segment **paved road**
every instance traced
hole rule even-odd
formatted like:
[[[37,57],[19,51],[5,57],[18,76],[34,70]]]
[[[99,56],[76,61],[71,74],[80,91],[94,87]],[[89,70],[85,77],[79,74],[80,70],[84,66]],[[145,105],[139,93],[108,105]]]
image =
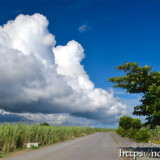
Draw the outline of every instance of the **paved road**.
[[[91,135],[80,138],[65,142],[38,149],[39,150],[34,150],[21,155],[8,158],[5,160],[119,160],[118,148],[116,148],[116,144],[112,138],[111,133],[98,133]]]

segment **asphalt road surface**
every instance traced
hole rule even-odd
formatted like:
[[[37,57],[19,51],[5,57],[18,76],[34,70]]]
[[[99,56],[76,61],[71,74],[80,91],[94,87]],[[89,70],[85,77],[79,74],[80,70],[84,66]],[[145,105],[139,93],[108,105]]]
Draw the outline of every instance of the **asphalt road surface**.
[[[117,148],[113,138],[112,137],[111,133],[97,133],[95,134],[76,139],[65,142],[52,145],[28,152],[20,155],[14,156],[7,158],[4,159],[8,160],[118,160],[120,159],[118,151],[118,148]]]

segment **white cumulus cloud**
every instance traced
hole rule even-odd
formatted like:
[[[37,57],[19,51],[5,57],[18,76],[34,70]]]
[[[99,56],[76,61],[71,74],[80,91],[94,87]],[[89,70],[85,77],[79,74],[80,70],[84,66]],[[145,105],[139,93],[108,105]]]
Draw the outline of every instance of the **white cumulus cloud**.
[[[10,112],[21,113],[39,113],[43,114],[60,113],[64,113],[70,115],[82,117],[99,121],[99,122],[111,124],[116,123],[119,117],[126,114],[126,105],[122,104],[118,99],[114,98],[113,92],[110,93],[103,89],[99,88],[95,88],[93,82],[92,82],[81,64],[81,62],[85,56],[83,47],[77,42],[73,40],[67,43],[66,46],[56,46],[55,36],[50,33],[47,28],[49,23],[46,17],[40,14],[35,14],[31,16],[27,15],[18,15],[14,21],[8,21],[8,23],[0,27],[0,76],[1,74],[0,83],[0,108]]]

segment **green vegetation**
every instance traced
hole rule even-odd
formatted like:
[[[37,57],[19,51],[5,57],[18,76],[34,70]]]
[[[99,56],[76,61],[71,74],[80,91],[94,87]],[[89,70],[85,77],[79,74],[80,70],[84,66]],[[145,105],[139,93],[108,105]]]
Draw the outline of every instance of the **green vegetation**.
[[[150,127],[145,127],[146,129],[149,133],[151,137],[150,140],[154,143],[160,144],[160,126],[157,126],[153,129],[148,128]]]
[[[121,117],[119,122],[119,126],[126,130],[129,130],[127,129],[131,128],[132,124],[132,118],[128,116],[124,116],[122,117]]]
[[[117,128],[116,132],[123,137],[128,137],[133,139],[137,141],[138,142],[148,142],[150,138],[150,135],[148,131],[144,128],[142,128],[142,125],[141,120],[136,118],[134,119],[128,116],[124,116],[120,118],[118,130]]]
[[[120,125],[116,131],[117,133],[123,137],[125,137],[125,131]]]
[[[38,149],[39,147],[32,145],[31,144],[31,149]]]
[[[102,129],[86,127],[72,127],[58,126],[38,125],[39,124],[34,125],[30,125],[22,123],[18,124],[8,124],[0,125],[0,157],[1,155],[1,154],[10,152],[20,148],[24,148],[26,147],[26,143],[30,142],[39,142],[43,145],[46,145],[64,141],[73,138],[91,134],[97,132],[112,131],[109,129]]]
[[[100,128],[94,128],[94,131],[97,132],[116,132],[116,129],[112,129]]]
[[[136,118],[132,119],[132,128],[134,129],[138,129],[142,128],[143,125],[142,124],[140,119]]]
[[[152,70],[151,66],[147,65],[143,67],[138,66],[138,63],[134,63],[126,62],[126,63],[115,68],[120,71],[124,71],[126,75],[125,76],[109,78],[109,81],[115,83],[114,87],[125,89],[127,93],[135,94],[139,93],[142,94],[142,99],[140,100],[141,104],[135,107],[134,106],[134,110],[133,114],[136,115],[141,116],[146,116],[146,122],[145,124],[150,126],[150,128],[154,128],[156,125],[160,125],[160,77],[160,72],[152,71],[150,70]]]
[[[134,137],[137,142],[148,142],[148,141],[150,137],[150,134],[146,131],[148,130],[142,129],[139,130],[139,131],[135,133],[135,137]]]
[[[42,126],[49,126],[49,124],[45,122],[40,124]]]

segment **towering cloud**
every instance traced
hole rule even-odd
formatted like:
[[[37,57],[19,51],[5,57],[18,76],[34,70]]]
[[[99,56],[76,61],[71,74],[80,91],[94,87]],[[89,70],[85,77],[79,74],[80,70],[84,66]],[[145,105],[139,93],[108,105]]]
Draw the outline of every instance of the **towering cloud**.
[[[56,46],[55,36],[48,32],[48,20],[43,15],[35,14],[31,16],[27,15],[20,15],[13,21],[8,21],[8,23],[0,27],[0,104],[0,108],[10,112],[25,113],[23,112],[34,113],[66,113],[71,115],[83,117],[99,121],[103,123],[115,123],[121,115],[126,114],[126,106],[118,101],[113,94],[99,88],[95,88],[93,82],[91,82],[81,63],[81,62],[85,56],[84,50],[80,44],[73,40],[68,42],[66,46]]]

